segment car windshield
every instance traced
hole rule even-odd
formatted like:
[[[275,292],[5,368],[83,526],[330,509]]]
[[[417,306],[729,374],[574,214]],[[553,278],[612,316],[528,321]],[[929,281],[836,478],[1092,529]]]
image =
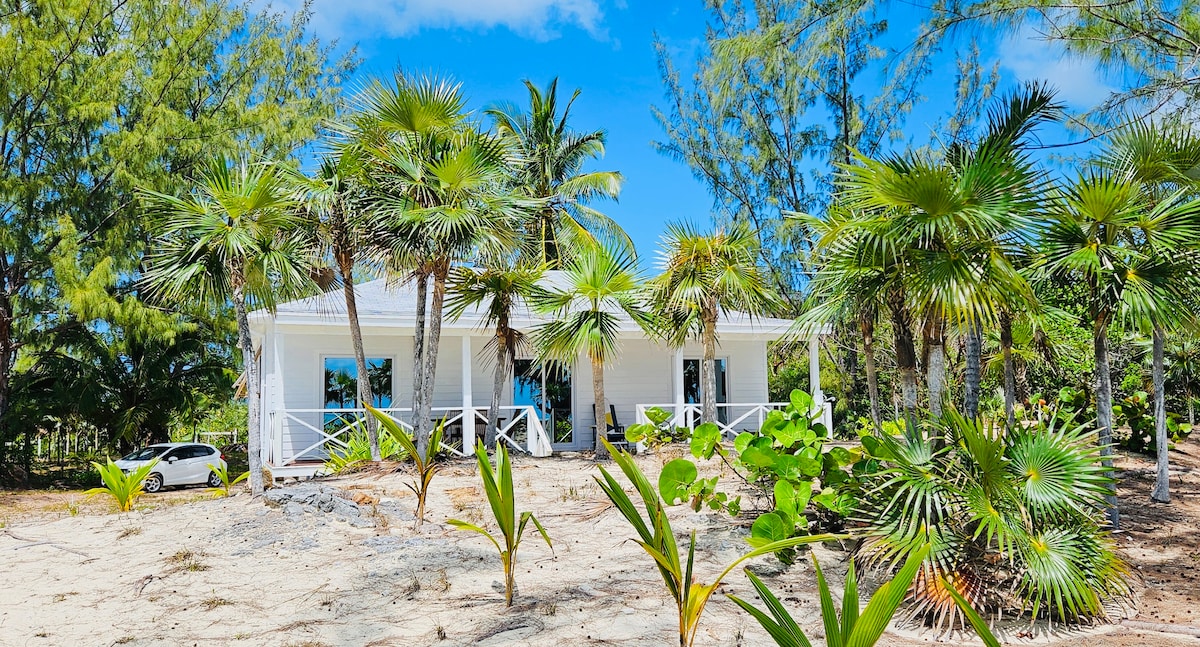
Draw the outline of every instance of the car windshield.
[[[161,446],[151,446],[136,451],[126,456],[121,460],[132,461],[142,461],[152,459],[164,452],[169,447]]]

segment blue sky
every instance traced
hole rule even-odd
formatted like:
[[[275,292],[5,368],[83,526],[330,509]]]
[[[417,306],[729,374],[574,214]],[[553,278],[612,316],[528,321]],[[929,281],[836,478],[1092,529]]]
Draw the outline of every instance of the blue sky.
[[[500,100],[526,104],[525,78],[541,86],[559,76],[560,93],[578,87],[583,91],[572,111],[572,125],[579,129],[605,128],[609,135],[607,156],[593,168],[621,171],[627,179],[619,202],[594,205],[615,218],[628,231],[643,256],[654,251],[665,222],[673,220],[709,221],[712,200],[687,167],[656,152],[651,143],[663,134],[651,115],[651,105],[663,103],[663,89],[651,41],[657,32],[678,60],[692,61],[703,39],[707,15],[700,0],[313,0],[313,31],[324,40],[338,39],[342,47],[355,43],[363,60],[359,76],[389,76],[395,68],[448,75],[461,82],[475,110]],[[1063,58],[1055,48],[1029,39],[1030,33],[1016,33],[981,43],[985,59],[1000,63],[1005,86],[1033,77],[1046,79],[1059,88],[1061,98],[1077,109],[1092,106],[1107,94],[1108,84],[1086,63]],[[948,54],[930,79],[927,102],[910,119],[905,133],[914,138],[928,138],[932,122],[944,113],[953,95],[954,59]],[[907,3],[896,2],[887,9],[896,46],[903,46],[916,22]],[[273,0],[274,9],[294,10],[300,0]]]

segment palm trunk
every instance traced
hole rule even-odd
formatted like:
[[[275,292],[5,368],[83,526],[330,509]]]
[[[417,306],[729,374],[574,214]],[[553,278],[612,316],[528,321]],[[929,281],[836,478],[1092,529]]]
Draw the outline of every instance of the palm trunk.
[[[413,394],[412,401],[413,423],[414,432],[422,426],[417,413],[423,408],[424,394],[424,375],[425,337],[428,283],[429,276],[424,267],[419,267],[417,271],[415,328],[412,370],[412,384]],[[426,428],[426,437],[429,430]],[[420,438],[420,433],[415,434]]]
[[[1097,422],[1098,442],[1103,465],[1107,470],[1107,475],[1111,480],[1114,476],[1113,471],[1112,428],[1113,420],[1111,378],[1109,362],[1107,331],[1106,325],[1099,320],[1094,327],[1094,344],[1096,364],[1096,380]],[[1108,484],[1109,492],[1106,497],[1108,508],[1107,512],[1111,527],[1115,530],[1119,527],[1119,514],[1115,480]]]
[[[966,354],[964,408],[969,419],[976,419],[979,415],[979,407],[981,380],[982,329],[979,321],[969,322],[965,342],[965,356]]]
[[[891,314],[897,370],[900,376],[901,402],[904,415],[910,425],[914,422],[913,416],[917,405],[916,355],[912,327],[912,317],[902,292],[898,290],[890,290],[888,297],[888,306]]]
[[[257,362],[254,355],[243,288],[240,284],[233,287],[233,301],[237,320],[238,344],[242,353],[246,374],[248,421],[247,445],[249,480],[252,496],[260,496],[264,490],[264,483],[261,450],[261,409],[259,376]]]
[[[1012,332],[1012,318],[1008,313],[1002,313],[1000,321],[1000,344],[1003,363],[1004,395],[1005,416],[1007,424],[1010,429],[1015,427],[1015,370],[1012,352],[1013,343]]]
[[[703,350],[704,356],[701,369],[702,386],[701,390],[702,402],[702,423],[713,423],[717,422],[715,347],[716,334],[715,330],[717,317],[715,309],[705,311],[703,322]]]
[[[1169,483],[1169,470],[1168,441],[1166,423],[1164,373],[1164,359],[1165,331],[1160,327],[1156,326],[1153,331],[1153,368],[1154,408],[1157,466],[1157,477],[1151,496],[1152,501],[1166,503],[1170,502]]]
[[[593,357],[591,361],[595,417],[596,423],[595,456],[597,461],[609,459],[609,454],[601,441],[606,438],[607,430],[607,425],[605,413],[607,409],[607,403],[605,393],[603,362]]]
[[[509,368],[509,351],[507,345],[507,321],[506,319],[497,324],[496,339],[497,348],[493,387],[484,440],[485,446],[489,451],[495,447],[502,394]]]
[[[338,263],[341,274],[349,324],[356,364],[357,376],[357,396],[360,403],[374,404],[374,396],[367,367],[362,335],[358,317],[355,288],[353,280],[353,259],[349,254],[338,254]],[[373,416],[363,415],[370,448],[371,460],[378,463],[382,460],[378,439],[378,427]]]
[[[418,427],[416,442],[419,451],[422,455],[426,455],[432,427],[432,404],[440,339],[447,279],[449,272],[449,260],[442,259],[435,265],[433,273],[433,293],[430,306],[428,339],[425,351],[425,363],[422,389],[423,393],[420,411],[416,412]]]
[[[927,323],[925,332],[928,351],[928,360],[926,368],[926,380],[929,399],[930,414],[935,418],[941,418],[943,411],[945,368],[945,349],[944,322],[940,314],[931,317]]]
[[[877,369],[874,354],[874,318],[867,316],[862,316],[859,321],[864,347],[865,361],[870,402],[870,415],[877,430],[881,423]]]

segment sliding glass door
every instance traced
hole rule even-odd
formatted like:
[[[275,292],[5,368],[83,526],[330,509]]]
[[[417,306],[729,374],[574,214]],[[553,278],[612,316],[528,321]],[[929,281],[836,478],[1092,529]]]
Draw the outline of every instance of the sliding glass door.
[[[513,395],[513,404],[519,406],[532,406],[551,440],[553,449],[557,451],[580,449],[578,443],[582,440],[576,432],[573,423],[573,409],[572,376],[569,368],[559,362],[538,363],[532,360],[516,360],[514,368]]]
[[[691,404],[699,404],[702,400],[703,387],[701,375],[701,359],[684,359],[683,376],[685,402]],[[724,423],[728,423],[729,408],[720,406],[728,401],[727,358],[715,358],[716,372],[716,396],[718,420]]]

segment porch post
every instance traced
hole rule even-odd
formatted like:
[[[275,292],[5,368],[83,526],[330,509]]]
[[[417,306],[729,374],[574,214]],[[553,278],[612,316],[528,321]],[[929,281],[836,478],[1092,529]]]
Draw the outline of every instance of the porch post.
[[[820,370],[819,333],[814,333],[809,340],[809,373],[811,394],[815,406],[820,413],[820,420],[830,432],[832,423],[830,412],[825,400],[820,384]]]
[[[675,348],[674,358],[673,385],[675,408],[675,419],[674,424],[678,426],[686,423],[682,419],[682,414],[685,400],[684,383],[684,352],[682,347]]]
[[[473,455],[475,446],[475,415],[472,399],[473,382],[472,373],[472,350],[471,337],[468,333],[462,336],[462,415],[461,419],[463,434],[463,451],[465,456]]]

